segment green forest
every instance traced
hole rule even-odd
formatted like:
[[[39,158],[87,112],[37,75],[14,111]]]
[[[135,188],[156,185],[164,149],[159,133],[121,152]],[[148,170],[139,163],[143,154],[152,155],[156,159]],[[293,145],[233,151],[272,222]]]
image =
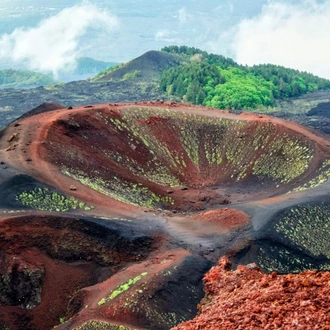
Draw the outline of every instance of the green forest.
[[[24,70],[19,70],[7,69],[5,70],[0,70],[0,88],[29,88],[41,86],[45,86],[51,84],[55,84],[56,80],[47,75],[30,71]]]
[[[262,107],[270,107],[275,106],[277,100],[300,96],[312,91],[330,89],[330,81],[326,79],[320,78],[309,73],[270,64],[263,64],[250,67],[240,65],[231,59],[220,55],[210,54],[197,48],[184,46],[168,46],[161,49],[163,51],[180,55],[189,60],[180,65],[164,70],[161,75],[160,86],[161,90],[167,92],[169,96],[175,96],[192,103],[224,109],[250,109]]]

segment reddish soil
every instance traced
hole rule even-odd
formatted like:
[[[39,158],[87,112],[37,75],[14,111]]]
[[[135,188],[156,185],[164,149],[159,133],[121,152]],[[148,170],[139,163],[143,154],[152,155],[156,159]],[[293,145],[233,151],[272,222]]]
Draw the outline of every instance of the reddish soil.
[[[231,264],[227,258],[222,258],[216,267],[212,268],[204,277],[205,291],[206,295],[199,307],[199,315],[192,320],[181,324],[172,330],[223,329],[317,329],[330,329],[330,315],[329,311],[330,301],[330,272],[307,271],[297,274],[279,275],[275,273],[263,274],[256,265],[238,266],[236,271],[231,270]]]
[[[224,208],[220,210],[213,210],[202,212],[189,217],[193,220],[198,220],[203,222],[210,223],[217,225],[220,229],[224,231],[228,231],[237,228],[247,225],[249,222],[249,217],[244,213],[240,211],[233,209]]]

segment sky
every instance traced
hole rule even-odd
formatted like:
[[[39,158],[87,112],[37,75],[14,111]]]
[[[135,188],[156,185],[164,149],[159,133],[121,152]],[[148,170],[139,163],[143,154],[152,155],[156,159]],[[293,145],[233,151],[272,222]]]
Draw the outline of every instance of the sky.
[[[159,50],[166,45],[187,45],[232,58],[239,63],[249,65],[267,63],[277,64],[307,72],[330,79],[330,0],[147,0],[5,0],[0,0],[0,68],[13,67],[22,67],[36,71],[52,73],[56,76],[60,72],[72,69],[78,57],[86,56],[99,60],[122,63],[137,57],[150,50]]]

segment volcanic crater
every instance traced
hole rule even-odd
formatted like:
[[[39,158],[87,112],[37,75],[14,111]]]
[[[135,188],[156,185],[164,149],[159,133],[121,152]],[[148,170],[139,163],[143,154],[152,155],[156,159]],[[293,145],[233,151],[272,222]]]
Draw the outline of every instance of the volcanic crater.
[[[0,327],[14,329],[114,329],[168,329],[194,317],[197,312],[197,305],[203,296],[203,276],[222,255],[229,255],[234,264],[256,262],[264,271],[290,272],[313,268],[327,270],[330,266],[326,243],[330,238],[325,226],[329,213],[330,144],[328,139],[299,125],[271,117],[246,114],[235,115],[225,111],[174,103],[145,102],[132,104],[108,104],[47,111],[18,120],[0,132],[0,261]],[[317,213],[317,226],[311,226],[310,221]],[[310,240],[302,239],[307,231],[310,236]]]
[[[255,200],[257,194],[259,199],[286,192],[296,185],[298,180],[306,180],[318,164],[314,156],[318,146],[306,136],[283,125],[265,120],[252,120],[246,117],[205,111],[203,109],[186,107],[185,111],[152,105],[126,105],[119,108],[115,106],[99,107],[65,115],[52,123],[42,144],[43,157],[48,162],[55,165],[64,174],[99,192],[122,202],[140,206],[188,211],[204,209],[207,205],[228,204],[243,198]],[[233,196],[226,191],[232,191],[236,187],[239,192]]]
[[[1,286],[0,301],[2,306],[0,310],[1,320],[4,324],[11,324],[10,329],[39,329],[41,319],[44,328],[49,329],[58,324],[59,318],[68,314],[67,306],[72,298],[80,289],[103,281],[131,262],[137,262],[145,259],[155,247],[152,237],[128,233],[123,233],[117,228],[111,228],[111,226],[102,226],[86,219],[64,218],[57,216],[41,216],[32,215],[22,217],[10,218],[0,224],[1,271]]]

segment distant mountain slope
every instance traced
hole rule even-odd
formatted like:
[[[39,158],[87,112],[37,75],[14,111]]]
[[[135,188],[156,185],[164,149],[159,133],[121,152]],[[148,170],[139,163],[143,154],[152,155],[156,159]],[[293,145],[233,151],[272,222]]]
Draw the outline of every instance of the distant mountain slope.
[[[74,72],[76,74],[81,74],[79,75],[86,74],[97,73],[110,67],[112,67],[118,64],[119,63],[112,62],[108,62],[96,60],[88,57],[82,57],[77,60],[77,64],[76,68]]]
[[[78,58],[76,66],[74,70],[72,71],[61,73],[59,75],[59,80],[66,82],[78,80],[84,80],[90,78],[94,76],[98,73],[102,71],[113,67],[119,63],[112,62],[108,62],[96,60],[88,57],[82,57]]]
[[[7,69],[0,71],[0,88],[32,88],[41,86],[45,86],[51,84],[55,84],[56,80],[51,77],[47,75],[35,72],[24,70],[17,70]]]
[[[177,66],[182,63],[188,61],[183,57],[176,54],[171,54],[166,52],[160,51],[148,51],[148,52],[135,59],[134,59],[129,62],[116,67],[109,71],[101,72],[93,79],[94,81],[127,80],[137,77],[141,79],[153,79],[151,80],[159,79],[162,71],[167,68]]]

